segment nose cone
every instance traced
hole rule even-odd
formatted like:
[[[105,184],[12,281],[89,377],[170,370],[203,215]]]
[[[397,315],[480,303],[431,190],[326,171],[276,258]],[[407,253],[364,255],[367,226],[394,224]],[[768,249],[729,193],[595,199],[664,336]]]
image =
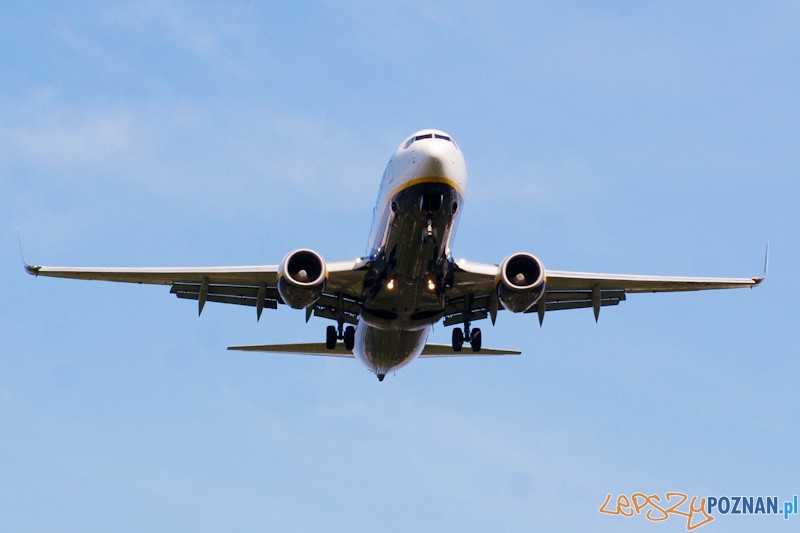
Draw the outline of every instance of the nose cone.
[[[464,158],[459,148],[448,134],[439,130],[428,129],[416,132],[402,143],[395,152],[391,161],[392,172],[387,179],[393,187],[410,185],[416,180],[441,182],[451,184],[463,197],[467,183],[467,176]]]
[[[420,176],[441,177],[449,177],[453,173],[454,161],[454,150],[452,144],[447,141],[436,139],[419,142],[417,149],[417,160],[419,164],[419,168],[418,172]]]

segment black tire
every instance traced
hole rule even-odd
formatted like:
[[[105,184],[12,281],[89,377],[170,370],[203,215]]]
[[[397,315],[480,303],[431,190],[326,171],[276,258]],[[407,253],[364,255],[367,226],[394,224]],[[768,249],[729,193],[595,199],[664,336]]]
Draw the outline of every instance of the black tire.
[[[462,350],[464,339],[463,333],[461,329],[457,327],[457,328],[453,329],[452,336],[452,347],[455,352],[459,352]]]
[[[473,352],[479,352],[481,348],[482,340],[481,330],[477,328],[472,330],[470,337],[470,342],[471,348]]]
[[[329,350],[334,350],[336,346],[337,340],[337,332],[336,327],[331,325],[327,327],[326,334],[326,348]]]
[[[355,342],[355,328],[352,326],[346,326],[344,333],[344,345],[346,350],[351,351],[353,350]]]

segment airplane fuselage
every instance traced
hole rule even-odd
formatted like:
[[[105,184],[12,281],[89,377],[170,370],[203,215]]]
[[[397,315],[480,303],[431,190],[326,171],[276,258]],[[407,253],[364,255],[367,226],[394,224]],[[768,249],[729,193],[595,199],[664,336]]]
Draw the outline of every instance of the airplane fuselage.
[[[407,365],[420,354],[425,344],[431,325],[441,319],[445,306],[445,291],[451,266],[451,244],[465,197],[467,175],[462,153],[448,134],[437,130],[421,130],[404,141],[390,159],[382,179],[367,251],[372,267],[365,278],[365,298],[355,337],[354,355],[366,366],[380,377]]]

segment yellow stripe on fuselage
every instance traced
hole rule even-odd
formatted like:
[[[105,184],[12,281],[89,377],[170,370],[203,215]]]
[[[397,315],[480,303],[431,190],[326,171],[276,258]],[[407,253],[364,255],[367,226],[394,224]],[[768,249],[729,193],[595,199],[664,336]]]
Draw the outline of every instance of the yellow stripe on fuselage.
[[[458,183],[451,179],[443,177],[429,176],[431,177],[421,177],[410,180],[400,185],[391,192],[386,198],[387,200],[394,197],[401,191],[418,184],[427,183],[440,183],[448,185],[454,188],[460,195],[464,199],[464,191]]]

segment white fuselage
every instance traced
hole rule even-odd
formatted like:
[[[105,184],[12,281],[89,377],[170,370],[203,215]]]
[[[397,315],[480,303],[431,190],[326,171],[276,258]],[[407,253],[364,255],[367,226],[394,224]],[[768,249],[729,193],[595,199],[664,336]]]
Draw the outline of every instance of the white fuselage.
[[[407,138],[397,149],[388,163],[381,182],[367,253],[375,268],[370,290],[356,331],[354,353],[361,362],[380,377],[413,361],[424,348],[430,326],[441,318],[444,307],[444,279],[451,260],[450,247],[465,196],[467,173],[462,153],[447,133],[437,130],[422,130]]]

